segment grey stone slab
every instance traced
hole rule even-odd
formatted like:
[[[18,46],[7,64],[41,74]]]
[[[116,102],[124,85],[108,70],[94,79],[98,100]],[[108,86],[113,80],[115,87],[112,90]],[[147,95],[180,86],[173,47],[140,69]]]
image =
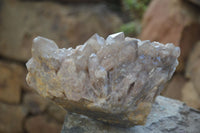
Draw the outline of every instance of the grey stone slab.
[[[76,114],[70,114],[70,113],[66,116],[61,133],[200,133],[200,111],[194,109],[189,107],[182,102],[164,97],[162,96],[158,96],[148,117],[145,125],[141,126],[135,126],[131,128],[122,128],[110,125],[93,120],[85,116]]]

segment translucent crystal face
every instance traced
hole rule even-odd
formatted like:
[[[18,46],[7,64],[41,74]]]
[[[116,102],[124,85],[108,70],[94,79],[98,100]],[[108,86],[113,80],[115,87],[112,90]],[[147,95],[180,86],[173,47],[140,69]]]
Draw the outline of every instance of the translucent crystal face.
[[[106,113],[111,113],[115,114],[120,113],[128,113],[133,112],[144,103],[152,103],[155,96],[159,94],[166,82],[170,79],[174,72],[178,63],[177,59],[180,54],[180,49],[172,44],[168,44],[164,45],[158,42],[142,41],[134,38],[124,37],[124,33],[120,32],[115,34],[109,35],[106,40],[96,34],[91,37],[84,45],[77,46],[76,49],[68,48],[59,49],[53,41],[40,37],[35,38],[33,43],[32,54],[33,57],[28,61],[27,66],[29,72],[27,76],[27,81],[29,85],[37,90],[42,95],[54,99],[55,97],[63,99],[63,101],[73,101],[75,102],[88,101],[81,104],[89,110],[92,109],[102,110]]]

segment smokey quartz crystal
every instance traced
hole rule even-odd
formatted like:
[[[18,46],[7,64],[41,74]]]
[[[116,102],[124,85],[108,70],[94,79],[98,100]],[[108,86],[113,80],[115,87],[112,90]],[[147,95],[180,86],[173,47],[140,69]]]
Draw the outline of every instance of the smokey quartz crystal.
[[[103,122],[124,127],[130,127],[136,125],[140,125],[144,124],[156,96],[160,93],[163,88],[165,83],[171,78],[178,64],[178,60],[177,59],[180,54],[180,49],[169,43],[165,45],[157,42],[143,41],[137,39],[123,36],[125,34],[121,32],[115,34],[109,35],[106,40],[97,34],[95,34],[87,41],[82,45],[77,46],[75,49],[71,48],[66,49],[66,48],[59,49],[54,41],[41,37],[37,37],[33,40],[32,53],[32,57],[26,64],[28,69],[27,82],[29,86],[37,90],[39,94],[50,99],[70,112],[78,113]]]

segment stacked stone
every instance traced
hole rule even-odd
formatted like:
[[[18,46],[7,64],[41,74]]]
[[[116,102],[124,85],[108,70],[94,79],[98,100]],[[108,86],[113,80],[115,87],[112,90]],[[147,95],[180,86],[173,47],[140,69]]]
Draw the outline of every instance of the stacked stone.
[[[199,44],[200,38],[199,39],[200,32],[200,19],[199,0],[153,0],[149,6],[144,16],[143,21],[143,28],[142,32],[140,36],[141,39],[148,39],[154,41],[158,41],[162,43],[170,42],[181,48],[181,54],[179,60],[179,65],[176,72],[178,72],[174,76],[171,81],[166,88],[162,95],[183,101],[187,104],[197,109],[200,109],[200,86],[199,81],[200,77],[199,66],[200,66],[199,55],[200,46]]]
[[[0,133],[7,133],[23,132],[32,133],[59,133],[61,129],[66,111],[49,101],[38,95],[32,88],[28,87],[25,81],[25,76],[27,72],[25,68],[25,63],[31,56],[31,47],[33,38],[39,35],[54,39],[58,43],[60,47],[74,47],[78,44],[82,44],[88,37],[97,32],[105,36],[115,31],[121,24],[121,20],[116,13],[112,13],[104,4],[98,3],[90,5],[81,4],[73,5],[68,4],[61,5],[60,3],[43,1],[4,0],[0,0],[0,75]]]

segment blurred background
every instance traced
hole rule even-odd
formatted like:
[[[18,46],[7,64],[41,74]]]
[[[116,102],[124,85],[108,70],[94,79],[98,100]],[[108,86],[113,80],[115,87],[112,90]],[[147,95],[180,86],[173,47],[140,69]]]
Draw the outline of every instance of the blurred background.
[[[161,95],[183,101],[188,105],[196,109],[200,109],[200,0],[0,0],[0,133],[59,133],[61,129],[66,112],[49,101],[41,97],[32,89],[28,87],[25,81],[26,71],[25,63],[31,56],[32,39],[39,35],[53,40],[61,47],[74,47],[83,43],[95,33],[105,37],[110,34],[115,32],[124,31],[127,36],[140,38],[142,40],[146,40],[157,41],[163,43],[173,43],[181,48],[181,55],[179,58],[179,65],[173,77],[166,86]]]

